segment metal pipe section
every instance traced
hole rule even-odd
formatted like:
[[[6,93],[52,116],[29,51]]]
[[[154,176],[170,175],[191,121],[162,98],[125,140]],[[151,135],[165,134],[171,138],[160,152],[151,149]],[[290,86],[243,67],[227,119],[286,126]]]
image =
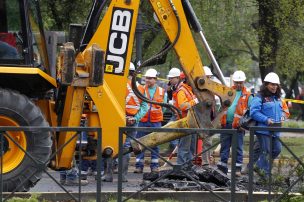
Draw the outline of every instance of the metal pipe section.
[[[219,79],[222,83],[223,84],[227,86],[228,86],[226,82],[223,74],[213,54],[205,37],[202,30],[199,33],[202,40],[203,44],[208,56],[211,61],[212,65],[215,67],[219,77]]]
[[[203,30],[201,25],[197,17],[189,0],[183,0],[182,2],[187,18],[191,25],[191,26],[195,32],[198,32],[202,40],[203,44],[203,45],[212,64],[215,67],[218,74],[220,80],[224,85],[228,86],[225,81],[224,76],[213,54],[205,37],[203,33]]]

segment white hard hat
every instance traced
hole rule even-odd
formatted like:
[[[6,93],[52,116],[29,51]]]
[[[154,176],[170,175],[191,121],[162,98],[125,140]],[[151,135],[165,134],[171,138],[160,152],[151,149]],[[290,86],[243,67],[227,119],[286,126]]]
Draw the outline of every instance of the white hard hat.
[[[144,76],[147,77],[152,77],[156,78],[157,76],[157,71],[156,70],[151,68],[152,69],[148,69],[145,74]]]
[[[154,21],[158,23],[159,25],[160,23],[160,22],[155,12],[153,12],[153,17]]]
[[[204,71],[206,76],[213,76],[213,73],[212,73],[210,68],[207,66],[203,66]]]
[[[180,77],[181,71],[177,68],[173,67],[175,68],[172,68],[169,72],[167,76],[169,78]]]
[[[232,77],[233,81],[237,81],[235,82],[241,81],[245,81],[246,79],[245,73],[242,71],[235,71]]]
[[[131,71],[135,71],[135,66],[131,61],[130,64],[129,70]]]
[[[267,74],[264,79],[264,82],[268,82],[276,84],[280,84],[280,80],[278,75],[276,73],[272,72],[271,72]]]

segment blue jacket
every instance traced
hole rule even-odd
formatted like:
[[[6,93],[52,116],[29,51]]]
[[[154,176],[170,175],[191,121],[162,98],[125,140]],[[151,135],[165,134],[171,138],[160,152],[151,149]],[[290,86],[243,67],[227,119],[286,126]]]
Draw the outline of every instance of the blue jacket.
[[[284,109],[285,107],[281,99],[274,96],[262,98],[261,95],[258,95],[253,98],[250,108],[250,115],[253,119],[257,121],[257,126],[261,126],[266,127],[268,126],[267,122],[269,118],[270,119],[275,123],[281,123],[283,119],[283,117],[285,117]],[[271,131],[255,131],[260,134],[269,135]],[[279,136],[280,134],[279,132],[275,132],[274,136]],[[288,107],[287,110],[288,112]],[[289,116],[289,111],[288,114]]]

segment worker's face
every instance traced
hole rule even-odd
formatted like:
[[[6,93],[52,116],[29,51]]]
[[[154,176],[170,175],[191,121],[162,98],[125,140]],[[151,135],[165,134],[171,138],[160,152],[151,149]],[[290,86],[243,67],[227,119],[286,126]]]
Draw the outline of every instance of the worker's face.
[[[270,83],[265,87],[270,91],[270,92],[274,94],[275,93],[276,93],[278,86],[278,84]]]
[[[145,77],[145,82],[148,87],[153,87],[156,83],[157,79],[153,77]]]
[[[234,81],[234,85],[236,86],[236,90],[239,91],[241,91],[244,86],[244,82],[242,81]]]
[[[171,77],[173,78],[169,78],[169,80],[171,84],[171,85],[175,85],[178,84],[179,80],[179,77]]]

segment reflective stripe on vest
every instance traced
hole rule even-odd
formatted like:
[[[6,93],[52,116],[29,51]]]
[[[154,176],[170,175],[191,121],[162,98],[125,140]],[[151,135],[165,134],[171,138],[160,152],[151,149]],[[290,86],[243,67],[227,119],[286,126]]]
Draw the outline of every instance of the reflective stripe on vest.
[[[135,94],[131,87],[131,81],[129,80],[127,84],[127,95],[125,100],[126,104],[126,115],[136,115],[140,107],[141,102]],[[137,88],[138,87],[141,85],[137,84]]]
[[[238,128],[239,126],[239,122],[241,118],[245,113],[248,107],[248,100],[251,95],[250,93],[243,89],[241,98],[239,99],[237,107],[234,114],[234,117],[232,125],[233,128]]]
[[[182,112],[182,117],[186,117],[188,110],[192,106],[188,103],[185,103],[179,104],[177,99],[177,95],[179,91],[183,91],[185,94],[188,102],[189,102],[194,99],[195,99],[195,95],[192,93],[191,89],[187,88],[183,82],[178,85],[176,90],[173,92],[173,96],[174,106],[178,108],[183,111]],[[186,109],[187,110],[182,110],[184,109]]]
[[[150,104],[149,105],[149,110],[146,114],[141,120],[141,122],[148,122],[146,121],[155,122],[159,122],[163,121],[163,117],[162,108],[160,105]],[[150,96],[149,91],[147,86],[145,86],[145,93],[148,99],[152,101],[157,101],[155,102],[163,103],[164,101],[164,97],[165,93],[164,89],[160,87],[156,87],[156,90],[152,99]]]
[[[236,109],[234,115],[234,117],[232,125],[233,128],[237,128],[239,123],[240,118],[243,116],[247,109],[248,105],[248,101],[249,97],[251,94],[248,92],[247,91],[245,87],[243,87],[242,92],[242,94],[238,101]],[[225,111],[221,119],[221,123],[222,127],[225,127],[227,123],[227,111]],[[235,89],[235,86],[232,87]]]

